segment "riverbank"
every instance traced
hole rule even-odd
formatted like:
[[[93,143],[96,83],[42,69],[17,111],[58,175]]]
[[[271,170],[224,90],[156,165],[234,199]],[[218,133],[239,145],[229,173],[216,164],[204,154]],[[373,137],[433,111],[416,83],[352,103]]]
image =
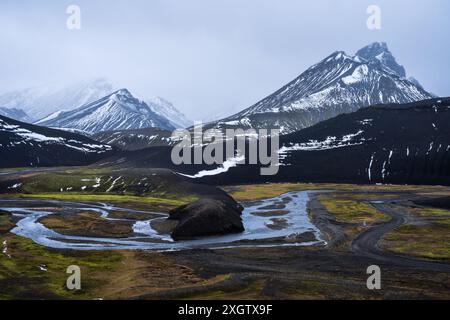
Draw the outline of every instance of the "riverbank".
[[[5,299],[18,298],[43,298],[94,299],[164,299],[168,298],[203,299],[450,299],[450,282],[449,257],[444,249],[449,247],[449,243],[438,239],[448,231],[443,222],[437,229],[435,223],[444,221],[446,209],[434,210],[413,202],[419,199],[436,199],[450,195],[449,189],[444,187],[370,186],[365,187],[333,186],[335,191],[312,195],[308,205],[308,214],[328,245],[316,246],[238,247],[217,249],[193,249],[170,252],[157,252],[145,250],[82,251],[45,248],[21,237],[8,233],[0,236],[1,243],[6,242],[6,252],[11,258],[4,254],[0,255],[0,297]],[[67,263],[80,265],[84,276],[82,292],[75,293],[64,289],[65,267]],[[381,269],[382,289],[373,291],[366,288],[367,267],[374,264],[379,265]],[[426,246],[418,247],[411,244],[419,238],[405,238],[403,229],[411,225],[425,235],[435,233],[436,237],[427,237]],[[273,186],[249,186],[255,189],[263,190],[262,194],[273,196]],[[278,186],[280,194],[292,191],[295,186]],[[436,246],[441,250],[436,258],[429,254]],[[393,212],[399,215],[392,226]],[[235,186],[235,192],[242,192],[242,186]],[[322,190],[330,189],[330,185],[322,185]],[[297,185],[298,190],[304,191],[303,186]],[[426,219],[419,218],[426,213]]]

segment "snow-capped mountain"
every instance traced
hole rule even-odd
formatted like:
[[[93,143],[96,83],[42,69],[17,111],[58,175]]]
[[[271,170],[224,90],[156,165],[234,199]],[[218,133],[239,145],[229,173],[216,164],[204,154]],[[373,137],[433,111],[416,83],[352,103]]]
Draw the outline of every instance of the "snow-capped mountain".
[[[398,64],[385,43],[376,42],[358,51],[355,55],[351,56],[342,51],[335,52],[317,64],[311,67],[294,80],[269,96],[247,109],[210,125],[219,128],[233,127],[250,128],[280,128],[281,133],[285,134],[305,128],[340,114],[354,111],[362,107],[376,104],[393,103],[405,103],[427,99],[434,97],[422,88],[417,81],[406,78],[406,73],[404,67]]]
[[[149,106],[144,102],[136,98],[126,89],[121,89],[96,101],[82,106],[74,110],[68,111],[59,111],[40,120],[36,124],[52,127],[78,129],[90,133],[96,133],[102,131],[116,130],[135,129],[151,127],[156,127],[168,130],[174,130],[175,128],[169,120],[153,112]]]
[[[184,114],[175,108],[173,104],[166,100],[160,97],[154,97],[156,98],[148,99],[145,101],[152,111],[159,115],[168,119],[174,127],[179,128],[186,128],[192,125],[194,123],[188,119]]]
[[[19,90],[6,93],[0,95],[0,105],[9,108],[19,108],[24,110],[32,119],[37,120],[57,111],[64,110],[71,110],[82,105],[95,101],[111,93],[115,90],[113,85],[108,81],[104,79],[95,79],[78,83],[68,86],[64,86],[56,84],[35,87],[23,90]]]
[[[70,111],[81,106],[94,102],[120,89],[117,85],[110,81],[103,78],[96,79],[79,82],[68,86],[64,86],[59,84],[48,85],[19,90],[0,94],[0,106],[10,109],[14,108],[18,109],[22,109],[30,116],[27,118],[16,118],[28,122],[35,121],[49,116],[53,117],[64,111]],[[142,97],[139,98],[145,101],[153,112],[163,118],[167,118],[175,128],[184,128],[190,126],[192,123],[186,116],[174,107],[173,104],[162,98],[158,97],[154,98]],[[5,111],[4,115],[14,117]]]
[[[22,109],[12,108],[8,108],[0,107],[0,115],[17,120],[25,122],[29,122],[32,120],[31,119]]]
[[[14,120],[6,117],[0,116],[0,153],[5,156],[0,157],[0,167],[20,167],[37,166],[84,165],[92,163],[109,156],[115,152],[114,148],[106,144],[97,142],[91,139],[79,134],[37,126]]]

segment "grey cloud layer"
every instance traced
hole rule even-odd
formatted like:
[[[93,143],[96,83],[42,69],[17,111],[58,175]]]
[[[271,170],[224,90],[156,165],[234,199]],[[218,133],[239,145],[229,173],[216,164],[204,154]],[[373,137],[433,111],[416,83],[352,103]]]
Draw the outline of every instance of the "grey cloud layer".
[[[446,41],[450,28],[450,22],[446,16],[450,8],[450,3],[444,0],[426,1],[392,1],[330,0],[310,1],[288,0],[277,1],[261,0],[201,0],[113,1],[15,1],[5,0],[0,3],[0,38],[3,48],[0,52],[1,69],[0,78],[0,92],[56,81],[71,83],[80,79],[104,76],[144,95],[160,95],[174,102],[177,107],[193,119],[201,119],[217,113],[227,114],[245,108],[272,92],[333,51],[342,50],[352,53],[366,44],[375,41],[386,41],[399,62],[405,65],[409,75],[415,76],[429,90],[440,95],[450,95],[447,73],[450,68],[450,48]],[[68,31],[65,26],[67,5],[77,3],[82,8],[82,31]],[[382,30],[372,32],[366,28],[366,9],[369,4],[378,4],[382,10]]]

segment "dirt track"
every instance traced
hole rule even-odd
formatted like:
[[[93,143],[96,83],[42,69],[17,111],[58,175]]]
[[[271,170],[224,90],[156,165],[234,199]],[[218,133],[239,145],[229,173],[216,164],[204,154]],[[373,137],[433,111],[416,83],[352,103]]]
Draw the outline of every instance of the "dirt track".
[[[450,264],[428,261],[400,255],[385,251],[379,248],[378,243],[383,236],[406,222],[406,218],[403,212],[394,210],[390,207],[388,203],[372,203],[372,206],[391,217],[391,220],[385,223],[376,226],[360,234],[352,243],[351,250],[356,254],[385,262],[391,264],[405,267],[418,268],[433,271],[437,271],[450,272]]]

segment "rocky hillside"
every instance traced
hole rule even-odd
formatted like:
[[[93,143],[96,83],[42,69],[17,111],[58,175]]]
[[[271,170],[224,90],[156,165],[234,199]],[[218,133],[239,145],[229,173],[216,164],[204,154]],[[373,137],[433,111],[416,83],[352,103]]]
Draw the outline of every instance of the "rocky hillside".
[[[19,167],[40,167],[84,165],[92,163],[112,155],[114,152],[114,148],[106,144],[100,143],[79,134],[37,126],[17,121],[6,117],[0,116],[0,151],[2,155],[0,159],[0,168]]]

